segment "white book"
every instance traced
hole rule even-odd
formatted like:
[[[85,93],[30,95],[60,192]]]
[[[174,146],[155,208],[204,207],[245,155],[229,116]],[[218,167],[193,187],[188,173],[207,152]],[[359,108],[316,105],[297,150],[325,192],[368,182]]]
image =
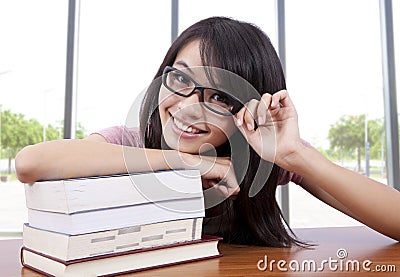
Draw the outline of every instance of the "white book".
[[[23,245],[28,248],[49,256],[66,261],[98,256],[102,255],[147,248],[193,240],[197,240],[201,239],[202,225],[203,218],[195,218],[191,219],[179,220],[124,228],[79,235],[69,235],[38,229],[25,224],[23,228]]]
[[[28,209],[28,221],[30,226],[41,229],[72,235],[83,234],[88,233],[142,225],[168,221],[202,217],[205,217],[204,206],[204,197],[171,200],[154,203],[147,203],[121,207],[86,211],[71,214],[67,214]]]
[[[31,209],[69,214],[81,211],[133,205],[175,199],[184,199],[198,197],[202,197],[203,194],[200,174],[198,170],[172,170],[168,171],[164,171],[95,177],[67,179],[63,180],[41,181],[30,184],[25,184],[26,206]]]

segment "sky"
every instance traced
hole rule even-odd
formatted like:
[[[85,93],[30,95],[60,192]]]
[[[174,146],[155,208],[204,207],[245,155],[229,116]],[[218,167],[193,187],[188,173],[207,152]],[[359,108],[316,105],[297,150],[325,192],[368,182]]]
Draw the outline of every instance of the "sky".
[[[326,139],[329,128],[342,114],[367,114],[369,119],[383,117],[381,53],[379,21],[379,2],[360,0],[301,0],[286,0],[286,13],[287,87],[298,111],[301,136],[317,146],[329,147]],[[125,124],[129,109],[146,86],[150,83],[170,44],[170,1],[158,0],[147,1],[111,0],[80,0],[77,75],[77,121],[81,122],[89,133],[109,126]],[[25,114],[29,118],[35,118],[47,125],[63,118],[65,79],[65,55],[67,19],[67,1],[39,0],[1,0],[0,5],[0,36],[4,39],[0,45],[0,102],[2,108]],[[250,0],[244,1],[200,1],[180,0],[179,32],[198,20],[211,16],[221,15],[254,23],[263,29],[276,47],[275,2]],[[395,16],[400,13],[400,1],[394,1],[395,32],[399,33],[400,20]],[[395,52],[400,53],[400,34],[395,39]],[[397,73],[397,88],[400,82],[398,68]],[[398,65],[400,57],[396,57]]]

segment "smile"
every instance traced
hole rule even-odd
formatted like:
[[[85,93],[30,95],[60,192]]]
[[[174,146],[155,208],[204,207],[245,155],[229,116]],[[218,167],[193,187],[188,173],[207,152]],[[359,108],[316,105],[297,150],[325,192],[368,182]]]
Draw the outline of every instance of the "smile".
[[[206,131],[199,129],[193,126],[187,125],[188,124],[181,121],[174,117],[172,117],[173,121],[173,124],[181,131],[188,133],[195,134],[206,133]]]

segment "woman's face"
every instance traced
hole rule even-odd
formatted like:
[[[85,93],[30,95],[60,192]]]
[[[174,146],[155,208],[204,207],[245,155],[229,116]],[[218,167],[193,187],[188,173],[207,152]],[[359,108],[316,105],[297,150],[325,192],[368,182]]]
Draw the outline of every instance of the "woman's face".
[[[223,116],[215,113],[203,106],[200,102],[200,93],[197,89],[193,94],[188,97],[184,97],[173,93],[161,85],[159,97],[159,112],[163,130],[164,138],[170,148],[184,152],[195,154],[208,151],[223,144],[233,134],[236,129],[232,116]],[[203,66],[200,55],[199,45],[199,41],[196,40],[189,43],[180,50],[173,65],[173,67],[183,71],[199,84],[203,86],[210,86],[209,82],[203,69],[198,68],[190,70],[189,68]]]

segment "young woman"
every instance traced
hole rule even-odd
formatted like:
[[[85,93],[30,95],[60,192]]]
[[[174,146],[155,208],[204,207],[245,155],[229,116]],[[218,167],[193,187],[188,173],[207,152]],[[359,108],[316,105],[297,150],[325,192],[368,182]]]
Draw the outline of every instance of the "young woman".
[[[229,198],[208,211],[210,215],[204,226],[205,232],[222,235],[229,242],[277,246],[301,244],[284,224],[275,197],[276,186],[293,181],[324,202],[387,236],[400,240],[400,217],[397,212],[400,207],[400,192],[366,177],[337,166],[300,139],[296,111],[286,90],[285,79],[276,53],[268,37],[258,28],[251,24],[221,17],[214,17],[200,21],[184,31],[170,47],[144,99],[141,110],[140,130],[115,127],[102,130],[82,140],[69,140],[51,141],[26,147],[17,155],[16,164],[18,179],[22,182],[33,182],[37,180],[78,177],[181,168],[200,168],[204,189],[212,188]],[[248,97],[244,103],[241,98],[218,89],[217,82],[212,76],[213,68],[219,68],[245,79],[258,93],[257,97]],[[245,142],[249,150],[247,156],[230,145],[232,141]],[[262,178],[264,170],[270,172],[268,178]],[[209,156],[214,151],[218,157]]]

